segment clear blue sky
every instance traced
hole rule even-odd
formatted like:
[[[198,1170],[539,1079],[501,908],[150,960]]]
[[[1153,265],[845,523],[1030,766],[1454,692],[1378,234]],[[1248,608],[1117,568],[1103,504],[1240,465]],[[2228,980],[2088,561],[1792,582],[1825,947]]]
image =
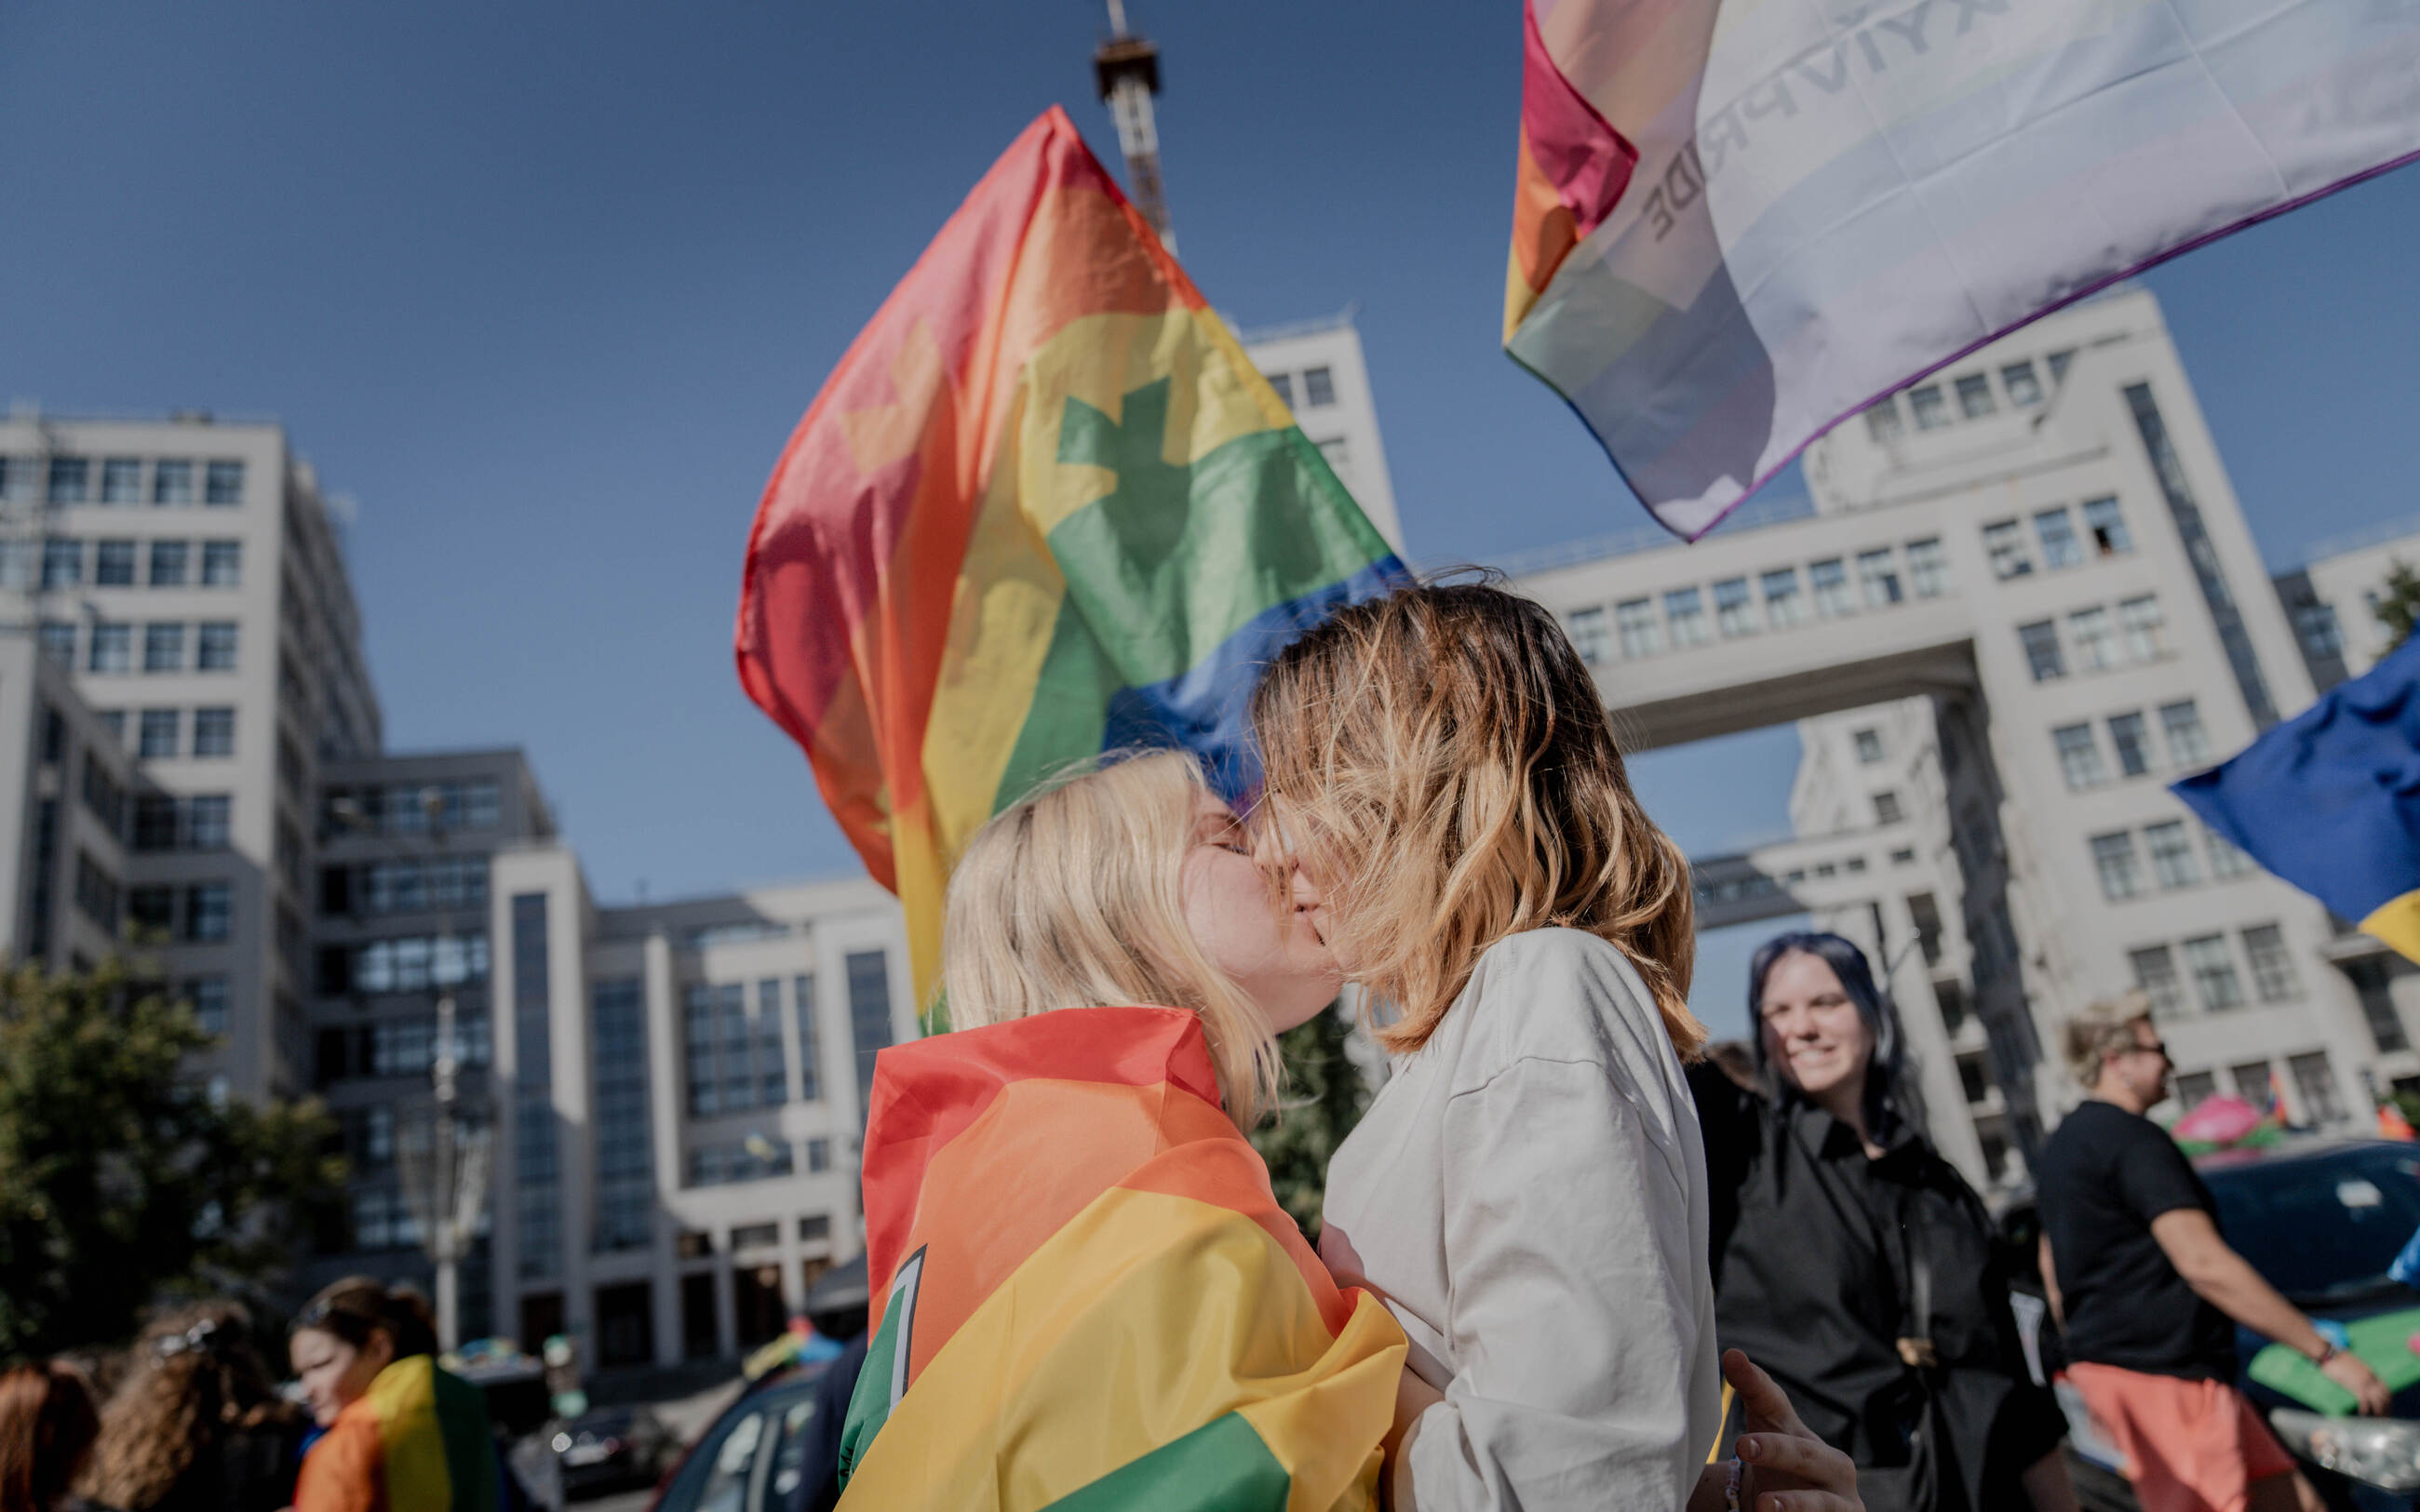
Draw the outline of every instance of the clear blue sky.
[[[1045,105],[1062,101],[1115,162],[1087,62],[1104,22],[1096,0],[979,4],[425,0],[388,6],[11,0],[0,14],[0,390],[68,413],[195,408],[282,418],[328,486],[360,501],[349,549],[393,747],[522,744],[556,799],[600,897],[663,896],[853,866],[792,747],[739,696],[727,651],[743,534],[770,462],[830,365],[989,160]],[[1165,174],[1188,267],[1216,303],[1247,325],[1358,306],[1404,524],[1417,555],[1476,560],[1643,520],[1575,421],[1499,353],[1497,334],[1518,79],[1515,6],[1133,2],[1135,22],[1163,45]],[[2420,327],[2420,174],[2406,170],[2200,252],[2152,275],[2265,551],[2281,563],[2326,534],[2420,511],[2411,486]],[[1780,827],[1794,739],[1784,730],[1640,764],[1651,802],[1685,844],[1704,850]]]

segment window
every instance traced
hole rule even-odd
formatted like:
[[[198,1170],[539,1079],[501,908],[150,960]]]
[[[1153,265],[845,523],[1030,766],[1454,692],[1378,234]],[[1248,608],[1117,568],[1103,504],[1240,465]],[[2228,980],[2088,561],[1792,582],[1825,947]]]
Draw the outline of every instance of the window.
[[[2257,1107],[2273,1108],[2276,1103],[2271,1063],[2265,1060],[2235,1064],[2227,1069],[2237,1096]]]
[[[1336,401],[1331,370],[1325,365],[1305,370],[1302,374],[1304,400],[1307,408],[1320,408],[1331,405]]]
[[[2044,395],[2032,362],[2026,361],[2002,366],[2001,373],[2003,385],[2012,405],[2022,409],[2039,404]]]
[[[81,583],[84,542],[76,538],[53,538],[44,541],[40,582],[45,589],[71,586]]]
[[[757,982],[754,1027],[754,1059],[760,1106],[778,1106],[788,1101],[787,1066],[783,1043],[781,985],[780,979],[763,979]]]
[[[126,737],[127,711],[123,709],[96,710],[96,717],[107,733],[109,746],[113,748],[123,750]]]
[[[1718,631],[1727,639],[1754,634],[1758,629],[1750,590],[1746,579],[1743,577],[1717,581],[1713,586]]]
[[[92,625],[87,653],[87,671],[95,673],[130,671],[132,664],[132,626],[127,624],[97,622]]]
[[[801,1216],[798,1222],[798,1234],[801,1242],[829,1242],[830,1236],[832,1223],[829,1214]]]
[[[2137,662],[2152,661],[2164,655],[2163,613],[2157,598],[2151,594],[2122,600],[2117,607],[2127,659]]]
[[[175,888],[163,885],[145,885],[130,888],[127,901],[127,918],[137,938],[163,938],[173,932],[175,914]]]
[[[76,906],[105,933],[115,934],[118,928],[122,895],[119,884],[86,853],[79,849],[76,856],[73,896]]]
[[[2033,517],[2045,567],[2055,570],[2081,564],[2084,559],[2081,544],[2074,532],[2069,510],[2063,506],[2040,512]]]
[[[193,465],[189,459],[163,459],[154,463],[151,500],[153,505],[175,505],[189,504],[194,501]]]
[[[2248,855],[2217,831],[2203,825],[2203,835],[2213,878],[2226,879],[2242,875],[2257,870],[2256,864]]]
[[[229,1002],[228,984],[225,978],[213,976],[191,980],[185,985],[185,996],[190,1003],[198,1026],[207,1034],[222,1038],[227,1031]]]
[[[2211,751],[2207,734],[2200,720],[2195,701],[2186,701],[2161,706],[2159,711],[2172,763],[2180,769],[2196,769],[2211,763]]]
[[[238,625],[231,622],[206,622],[198,626],[196,670],[233,671],[237,667]]]
[[[2075,648],[2079,665],[2088,671],[2105,670],[2118,663],[2117,644],[2107,612],[2102,607],[2095,606],[2071,612],[2068,617],[2070,633]]]
[[[410,1248],[419,1242],[418,1221],[401,1193],[391,1190],[356,1191],[352,1196],[353,1247],[365,1251]]]
[[[1968,419],[1979,418],[1993,413],[1995,409],[1988,376],[1983,374],[1971,374],[1955,378],[1955,390],[1962,415]]]
[[[489,944],[484,931],[462,935],[411,936],[380,940],[361,947],[352,956],[352,990],[363,993],[422,992],[432,986],[486,980],[489,968]]]
[[[97,586],[113,587],[133,586],[135,582],[136,545],[132,540],[101,540],[95,545],[94,581]]]
[[[2245,1001],[2232,955],[2224,935],[2211,934],[2183,941],[2184,956],[2203,1010],[2213,1012],[2242,1007]]]
[[[2052,622],[2042,621],[2019,626],[2019,633],[2033,678],[2038,682],[2064,677],[2066,670],[2055,628]]]
[[[820,1101],[819,1064],[814,996],[815,979],[810,975],[799,975],[793,979],[793,992],[799,1051],[801,1101],[812,1102]]]
[[[2338,1094],[2336,1084],[2324,1051],[2288,1057],[2288,1064],[2307,1119],[2318,1123],[2332,1123],[2343,1121],[2349,1117]]]
[[[1623,657],[1634,659],[1653,655],[1661,649],[1660,623],[1655,617],[1652,600],[1641,598],[1621,602],[1616,606],[1617,627]]]
[[[1894,791],[1885,791],[1872,795],[1872,802],[1877,825],[1886,825],[1900,823],[1904,817],[1899,796]]]
[[[1900,603],[1903,596],[1902,586],[1889,548],[1858,552],[1856,565],[1866,606],[1876,609]]]
[[[1992,1088],[1986,1065],[1986,1057],[1978,1054],[1957,1057],[1956,1064],[1963,1095],[1968,1103],[1979,1103],[1988,1101]]]
[[[1846,616],[1854,611],[1848,589],[1846,565],[1841,559],[1834,558],[1808,563],[1808,574],[1812,596],[1818,615],[1826,619]]]
[[[23,496],[30,488],[31,474],[27,458],[0,455],[0,500],[12,500]]]
[[[2091,838],[2090,846],[2103,896],[2113,902],[2136,897],[2143,889],[2139,863],[2131,832],[2119,831]]]
[[[144,795],[135,800],[132,842],[134,850],[145,852],[169,851],[176,848],[178,841],[178,804],[174,796]]]
[[[235,710],[230,707],[205,707],[194,709],[192,754],[196,757],[228,757],[235,755]]]
[[[1861,764],[1870,764],[1883,761],[1885,752],[1879,730],[1869,728],[1855,731],[1853,739],[1857,759]]]
[[[2154,875],[2162,887],[2170,889],[2197,885],[2201,880],[2198,862],[2184,823],[2180,820],[2146,825],[2143,835],[2151,858]]]
[[[1264,375],[1280,398],[1290,409],[1294,406],[1294,396],[1291,374],[1283,373]]]
[[[1928,598],[1943,595],[1947,587],[1947,562],[1938,537],[1907,542],[1905,548],[1911,588],[1916,597]]]
[[[195,795],[187,799],[186,843],[191,849],[202,851],[223,849],[229,843],[231,797],[227,795]]]
[[[2264,924],[2244,929],[2242,933],[2257,994],[2263,1003],[2279,1003],[2296,1000],[2303,995],[2294,964],[2277,924]]]
[[[1349,448],[1347,440],[1342,437],[1319,441],[1315,443],[1321,455],[1332,471],[1342,478],[1348,478],[1350,471]]]
[[[204,502],[209,505],[227,506],[240,504],[244,480],[244,463],[240,460],[211,460],[207,465],[205,479]]]
[[[1803,624],[1807,613],[1796,569],[1789,567],[1762,573],[1760,581],[1765,605],[1768,625],[1776,631]]]
[[[178,753],[181,711],[174,708],[151,708],[142,710],[139,717],[137,756],[142,759],[175,758]]]
[[[1668,591],[1663,596],[1671,642],[1676,649],[1706,643],[1713,639],[1704,613],[1701,591],[1695,587]]]
[[[855,1056],[861,1120],[874,1072],[876,1053],[892,1043],[887,956],[881,949],[849,953],[844,961]]]
[[[31,540],[0,540],[0,587],[21,590],[35,586],[39,577],[40,543]]]
[[[184,666],[184,625],[177,622],[150,623],[145,626],[143,666],[146,672],[180,672]]]
[[[2011,519],[1986,525],[1983,535],[1990,563],[1996,579],[2006,580],[2031,574],[2032,565],[2019,522]]]
[[[1907,392],[1916,425],[1919,429],[1928,430],[1944,427],[1950,423],[1947,397],[1938,384],[1928,384]]]
[[[1573,611],[1568,622],[1568,630],[1575,648],[1584,662],[1594,665],[1607,659],[1611,651],[1611,632],[1605,609],[1600,606]]]
[[[2062,380],[2075,354],[2074,347],[2050,353],[2047,360],[2052,383],[2055,387]]]
[[[2324,661],[2331,657],[2342,657],[2345,649],[2339,622],[2333,606],[2325,603],[2309,603],[2294,607],[2291,617],[2306,660]]]
[[[2154,1018],[2166,1019],[2180,1017],[2189,1010],[2182,984],[2178,976],[2172,952],[2166,945],[2132,949],[2129,956],[2136,985],[2148,995]]]
[[[806,1140],[807,1165],[810,1174],[820,1174],[830,1170],[831,1164],[831,1144],[830,1138],[816,1137]]]
[[[2141,777],[2150,769],[2146,724],[2141,713],[2130,712],[2111,717],[2107,721],[2113,744],[2117,751],[2121,771],[2125,777]]]
[[[2077,724],[2055,729],[2052,733],[2065,781],[2071,790],[2083,790],[2097,786],[2107,780],[2107,773],[2090,724]]]
[[[789,1141],[773,1139],[759,1134],[736,1142],[697,1147],[690,1152],[689,1186],[705,1186],[737,1183],[789,1175],[795,1170],[795,1152]]]
[[[242,542],[231,540],[205,541],[203,548],[201,584],[206,587],[233,587],[240,584]]]
[[[2132,550],[2131,542],[2118,501],[2113,496],[2086,501],[2083,506],[2084,518],[2097,554],[2104,557],[2128,553]]]
[[[150,543],[148,585],[155,588],[185,586],[188,579],[190,550],[188,543],[181,541],[161,540]]]
[[[184,937],[190,941],[206,942],[224,941],[230,936],[232,918],[231,886],[225,882],[207,882],[187,887],[184,890],[185,923]]]
[[[109,457],[102,462],[100,501],[106,504],[132,504],[140,501],[142,461],[133,457]]]
[[[683,1021],[687,1102],[691,1118],[710,1117],[721,1112],[720,1086],[716,1072],[714,1007],[711,989],[703,983],[690,985],[685,997]]]
[[[46,499],[51,504],[70,504],[85,502],[88,495],[90,463],[87,457],[54,455],[49,462]]]
[[[1903,422],[1894,397],[1887,396],[1865,410],[1865,420],[1870,440],[1880,444],[1897,440],[1903,432]]]

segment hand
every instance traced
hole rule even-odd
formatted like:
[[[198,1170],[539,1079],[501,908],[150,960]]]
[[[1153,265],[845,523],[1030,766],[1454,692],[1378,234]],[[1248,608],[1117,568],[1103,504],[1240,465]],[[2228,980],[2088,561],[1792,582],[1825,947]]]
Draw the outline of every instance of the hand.
[[[1726,1350],[1721,1361],[1724,1375],[1737,1392],[1743,1408],[1743,1429],[1734,1448],[1746,1469],[1742,1489],[1743,1512],[1864,1512],[1851,1459],[1806,1428],[1779,1386],[1740,1350]]]
[[[2383,1415],[2390,1410],[2392,1394],[2363,1361],[2349,1351],[2339,1350],[2319,1368],[2331,1381],[2351,1392],[2357,1399],[2357,1412],[2363,1415]]]

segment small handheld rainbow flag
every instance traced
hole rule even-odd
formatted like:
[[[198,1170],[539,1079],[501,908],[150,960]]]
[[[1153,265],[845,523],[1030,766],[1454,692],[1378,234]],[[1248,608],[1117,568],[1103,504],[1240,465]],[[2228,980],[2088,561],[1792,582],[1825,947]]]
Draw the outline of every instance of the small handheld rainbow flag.
[[[433,1357],[418,1353],[382,1368],[362,1397],[347,1407],[303,1459],[295,1496],[296,1506],[314,1512],[496,1512],[502,1469],[490,1433],[487,1402],[479,1388],[439,1367]]]
[[[1335,606],[1388,590],[1404,577],[1401,564],[1202,297],[1055,107],[1032,124],[989,171],[846,353],[797,428],[768,484],[750,538],[736,634],[737,670],[748,695],[806,749],[827,801],[875,877],[903,899],[920,996],[932,990],[944,880],[959,848],[982,821],[1069,762],[1123,745],[1179,743],[1202,754],[1232,792],[1254,780],[1242,708],[1256,666]]]
[[[1375,1476],[1407,1344],[1386,1307],[1362,1290],[1339,1290],[1272,1195],[1264,1165],[1221,1110],[1200,1021],[1181,1010],[1136,1007],[1066,1010],[884,1050],[877,1058],[863,1164],[868,1258],[878,1321],[843,1431],[844,1508],[917,1508],[939,1512],[1079,1512],[1141,1506],[1301,1512],[1374,1507]]]

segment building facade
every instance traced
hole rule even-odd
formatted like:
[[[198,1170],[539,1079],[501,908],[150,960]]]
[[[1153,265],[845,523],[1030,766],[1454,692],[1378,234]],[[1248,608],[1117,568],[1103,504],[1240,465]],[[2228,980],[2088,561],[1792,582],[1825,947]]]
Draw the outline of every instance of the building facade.
[[[1349,311],[1332,316],[1237,332],[1248,355],[1295,413],[1297,422],[1385,538],[1402,554],[1404,540],[1360,339]]]

